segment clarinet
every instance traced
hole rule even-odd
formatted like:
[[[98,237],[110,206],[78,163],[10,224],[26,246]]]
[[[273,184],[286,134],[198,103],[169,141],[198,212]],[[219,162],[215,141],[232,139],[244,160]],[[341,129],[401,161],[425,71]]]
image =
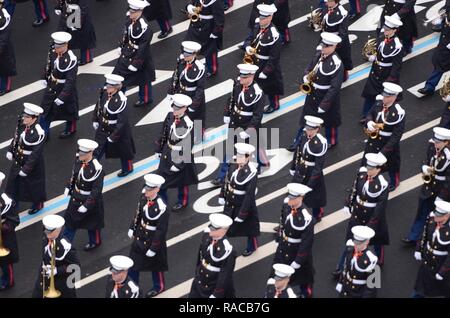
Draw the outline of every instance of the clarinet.
[[[234,92],[237,87],[238,83],[238,81],[235,81],[233,87],[229,101],[227,106],[228,110],[228,114],[229,114],[231,118],[231,115],[234,111],[236,104],[236,102],[234,96]]]
[[[96,116],[97,116],[97,120],[100,124],[100,119],[103,124],[103,122],[104,118],[102,114],[103,114],[102,108],[102,104],[101,103],[103,99],[104,93],[105,92],[104,88],[100,88],[99,91],[99,99],[98,99],[96,107],[97,107]]]
[[[180,79],[179,80],[178,70],[181,63],[181,59],[179,58],[178,57],[177,62],[172,79],[172,92],[173,94],[177,93],[177,89],[176,89]]]
[[[46,65],[45,69],[45,73],[44,75],[47,82],[48,84],[51,80],[51,75],[52,71],[51,62],[51,56],[53,52],[54,48],[54,46],[53,41],[50,41],[49,50],[48,52]]]
[[[18,149],[20,138],[19,130],[21,125],[22,125],[22,116],[23,115],[19,114],[15,131],[12,146],[12,151],[13,155],[15,155]]]

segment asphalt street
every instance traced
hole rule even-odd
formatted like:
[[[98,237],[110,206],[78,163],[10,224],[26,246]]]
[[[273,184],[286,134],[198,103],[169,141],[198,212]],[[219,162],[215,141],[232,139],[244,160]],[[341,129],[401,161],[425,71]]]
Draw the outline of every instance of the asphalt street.
[[[335,284],[330,275],[343,248],[347,221],[336,221],[332,214],[342,208],[347,189],[351,186],[359,165],[361,155],[353,157],[363,151],[365,136],[358,122],[363,101],[360,96],[369,64],[364,61],[360,53],[368,35],[374,36],[375,31],[349,31],[357,38],[351,46],[355,69],[341,94],[342,116],[343,123],[339,131],[339,145],[327,153],[326,166],[329,170],[325,177],[328,197],[325,215],[330,215],[328,228],[319,231],[315,237],[313,254],[316,272],[314,290],[314,297],[336,297]],[[78,290],[78,297],[104,297],[105,277],[97,273],[109,266],[109,257],[116,254],[128,255],[131,242],[127,236],[128,227],[135,213],[136,202],[143,183],[142,175],[152,169],[148,163],[153,155],[153,143],[161,128],[161,123],[134,126],[166,97],[169,80],[161,80],[154,86],[153,107],[135,109],[132,105],[137,99],[137,94],[129,94],[129,114],[137,149],[136,162],[141,162],[143,168],[120,180],[114,177],[119,167],[118,160],[106,160],[103,164],[110,183],[104,194],[106,227],[103,231],[103,245],[95,250],[86,254],[82,249],[87,239],[87,233],[79,231],[75,240],[82,265],[82,286]],[[411,295],[418,267],[413,257],[413,250],[403,246],[400,240],[408,230],[416,212],[420,182],[412,178],[418,174],[433,127],[432,121],[440,117],[445,106],[438,94],[420,99],[406,91],[401,106],[406,109],[406,134],[401,143],[402,155],[401,181],[408,185],[407,190],[398,189],[398,194],[388,202],[387,214],[391,243],[386,248],[386,261],[382,269],[381,286],[378,297],[407,297]],[[0,297],[30,297],[40,266],[42,225],[39,221],[45,214],[65,211],[61,195],[70,175],[78,138],[93,138],[94,132],[91,122],[91,112],[86,111],[78,123],[78,130],[74,138],[63,140],[56,138],[62,126],[51,128],[51,139],[45,146],[45,153],[48,199],[59,204],[57,208],[46,204],[47,208],[32,218],[21,213],[23,223],[18,230],[20,261],[15,267],[15,287],[2,293]],[[49,23],[40,28],[30,27],[34,17],[32,2],[18,5],[13,20],[13,35],[19,74],[13,80],[13,91],[0,98],[0,145],[13,137],[17,115],[22,109],[22,102],[40,103],[43,92],[24,87],[39,80],[45,63],[50,35],[56,28],[57,18],[53,13]],[[291,20],[296,21],[291,28],[292,42],[283,48],[281,60],[285,87],[285,97],[294,101],[284,103],[281,110],[266,117],[264,127],[279,129],[280,143],[269,145],[269,149],[280,149],[289,145],[297,129],[303,97],[298,94],[298,80],[312,57],[320,35],[308,28],[305,19],[295,20],[309,14],[310,6],[317,4],[317,0],[290,0]],[[182,212],[170,214],[168,240],[173,239],[169,249],[169,271],[166,275],[167,294],[161,297],[172,297],[171,289],[193,277],[201,229],[190,231],[208,221],[208,216],[193,209],[194,205],[205,208],[199,200],[215,189],[191,187],[189,207]],[[98,90],[104,82],[101,66],[113,67],[116,59],[110,59],[106,54],[117,47],[127,6],[125,0],[116,1],[89,2],[97,37],[97,47],[93,53],[106,63],[80,67],[78,86],[81,110],[96,103]],[[222,127],[222,113],[228,94],[220,94],[226,84],[220,84],[237,76],[236,65],[242,61],[243,53],[240,49],[228,49],[240,43],[248,33],[247,23],[252,1],[235,0],[235,7],[227,12],[224,36],[224,54],[219,60],[219,74],[207,82],[207,87],[217,86],[220,97],[207,103],[206,128]],[[432,49],[437,43],[438,34],[423,26],[421,22],[428,10],[439,1],[418,1],[419,37],[413,55],[404,60],[400,83],[405,91],[425,80],[432,69],[431,59]],[[234,274],[237,297],[262,297],[275,249],[271,249],[264,255],[258,251],[245,260],[246,264]],[[277,223],[284,195],[274,195],[290,181],[289,165],[282,165],[273,175],[259,178],[257,199],[265,198],[258,207],[261,222]],[[152,45],[152,52],[156,67],[162,77],[173,70],[186,30],[183,26],[186,17],[179,12],[186,0],[171,0],[174,17],[171,24],[179,26],[180,32]],[[202,182],[212,180],[216,174],[209,172],[210,160],[205,164],[199,164],[199,171],[209,170],[202,174]],[[11,163],[5,158],[6,148],[0,149],[0,171],[8,172]],[[273,240],[273,234],[267,230],[260,236],[260,246],[269,246]],[[151,286],[150,272],[141,275],[141,288],[146,292]],[[245,249],[245,238],[231,240],[239,255]],[[210,134],[206,149],[221,141],[215,135]],[[217,208],[217,195],[211,195],[207,203],[212,209]],[[283,159],[292,156],[281,149],[276,153]],[[368,4],[382,1],[361,1],[364,13]],[[155,22],[150,22],[156,38],[159,28]],[[169,192],[171,204],[175,204],[176,192]],[[18,88],[26,94],[18,95]]]

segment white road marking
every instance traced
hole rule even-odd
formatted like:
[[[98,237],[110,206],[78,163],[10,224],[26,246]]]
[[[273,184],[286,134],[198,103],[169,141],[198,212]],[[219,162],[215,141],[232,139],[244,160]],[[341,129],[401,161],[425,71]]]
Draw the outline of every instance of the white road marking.
[[[424,81],[420,83],[407,89],[408,91],[409,92],[419,98],[421,98],[425,96],[425,95],[419,93],[418,90],[419,89],[425,86],[426,81]],[[445,79],[449,76],[450,76],[450,71],[448,71],[444,73],[435,89],[435,91],[439,90],[443,85]]]

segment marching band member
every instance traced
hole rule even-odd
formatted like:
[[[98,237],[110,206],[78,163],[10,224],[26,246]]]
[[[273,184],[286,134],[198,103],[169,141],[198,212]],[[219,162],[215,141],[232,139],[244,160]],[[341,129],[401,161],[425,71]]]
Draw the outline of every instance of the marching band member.
[[[108,276],[106,287],[106,291],[105,298],[140,298],[140,293],[139,288],[134,281],[130,278],[129,274],[129,270],[133,265],[133,260],[128,257],[120,255],[115,255],[110,258],[110,268],[111,276]]]

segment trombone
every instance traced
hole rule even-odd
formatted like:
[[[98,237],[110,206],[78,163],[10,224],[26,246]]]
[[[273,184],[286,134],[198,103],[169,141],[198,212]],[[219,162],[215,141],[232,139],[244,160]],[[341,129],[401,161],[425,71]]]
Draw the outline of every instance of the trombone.
[[[45,271],[44,268],[42,272],[43,298],[57,298],[61,296],[61,292],[56,289],[55,286],[55,268],[56,246],[56,242],[55,240],[50,244],[53,244],[51,248],[51,254],[50,275],[49,280],[50,280],[48,289],[46,291],[45,288]]]
[[[364,133],[370,137],[372,139],[377,139],[379,135],[379,131],[384,129],[384,123],[375,123],[375,126],[376,130],[372,131],[366,128],[364,128]]]
[[[10,250],[3,245],[2,231],[2,227],[0,223],[0,257],[4,257],[10,254]]]

